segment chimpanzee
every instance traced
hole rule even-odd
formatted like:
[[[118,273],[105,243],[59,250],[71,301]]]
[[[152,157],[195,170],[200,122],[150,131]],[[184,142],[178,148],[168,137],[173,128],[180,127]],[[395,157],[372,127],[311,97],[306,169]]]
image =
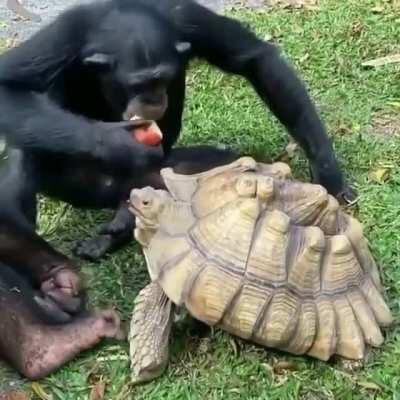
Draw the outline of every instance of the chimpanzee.
[[[132,236],[133,221],[125,206],[131,188],[146,185],[162,187],[158,172],[160,167],[183,165],[181,172],[192,173],[231,161],[237,155],[215,149],[172,150],[180,132],[185,90],[185,74],[189,61],[194,57],[202,58],[227,72],[244,76],[305,151],[309,159],[314,180],[324,185],[331,194],[348,199],[353,194],[344,181],[324,127],[302,83],[274,45],[261,40],[235,20],[214,13],[191,0],[106,0],[79,6],[67,11],[24,43],[0,56],[0,130],[12,147],[4,174],[0,179],[0,220],[3,244],[0,248],[0,315],[5,316],[0,322],[0,352],[27,376],[36,377],[48,373],[78,351],[90,346],[102,336],[119,336],[118,316],[108,311],[88,317],[80,313],[81,301],[78,276],[71,261],[53,249],[35,233],[36,193],[42,192],[79,206],[118,208],[114,218],[102,228],[99,237],[78,246],[76,251],[79,256],[95,258]],[[139,144],[129,132],[137,117],[157,121],[164,135],[162,145],[154,147]],[[96,318],[98,328],[87,334],[87,326],[93,322],[86,318]]]
[[[237,21],[217,14],[191,0],[106,0],[76,7],[66,12],[18,47],[10,50],[0,57],[0,131],[6,135],[10,143],[28,153],[36,160],[36,167],[51,185],[50,191],[59,193],[66,200],[80,195],[84,202],[91,203],[93,195],[98,203],[112,191],[106,186],[134,169],[136,175],[148,165],[159,163],[170,151],[180,132],[185,88],[185,73],[190,58],[199,57],[230,73],[239,74],[247,78],[260,96],[303,148],[309,159],[314,180],[325,186],[331,194],[347,199],[353,195],[350,188],[345,184],[325,129],[302,83],[273,44],[261,40]],[[106,238],[130,234],[132,223],[129,214],[122,211],[114,221],[104,227],[99,240],[85,243],[77,248],[78,255],[95,258],[103,254],[111,244]],[[138,117],[157,120],[164,134],[162,146],[146,147],[132,139],[120,124],[108,124]],[[113,179],[105,181],[105,191],[87,193],[78,179],[88,179],[87,163],[94,163],[97,174],[111,175]]]

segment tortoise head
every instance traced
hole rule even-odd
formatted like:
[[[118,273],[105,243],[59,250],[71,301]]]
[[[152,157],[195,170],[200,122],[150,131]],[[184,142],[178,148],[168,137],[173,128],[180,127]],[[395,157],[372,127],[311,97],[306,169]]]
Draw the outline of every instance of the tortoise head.
[[[147,187],[140,189],[133,189],[130,194],[129,207],[130,211],[136,216],[136,224],[141,230],[156,231],[159,225],[159,218],[169,197],[168,192],[161,190],[157,190],[151,187]]]

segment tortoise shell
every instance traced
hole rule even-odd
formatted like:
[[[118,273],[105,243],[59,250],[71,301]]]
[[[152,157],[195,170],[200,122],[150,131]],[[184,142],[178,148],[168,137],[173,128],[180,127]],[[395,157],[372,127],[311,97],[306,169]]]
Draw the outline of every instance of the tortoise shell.
[[[246,156],[231,164],[196,175],[180,175],[167,168],[161,172],[169,192],[147,188],[131,191],[131,208],[137,218],[136,238],[142,244],[151,279],[159,284],[169,299],[178,306],[184,305],[192,316],[212,326],[217,326],[240,337],[268,347],[277,348],[295,354],[307,354],[325,361],[335,354],[352,359],[363,359],[366,345],[379,346],[384,342],[380,327],[392,323],[392,315],[382,296],[378,269],[369,249],[359,222],[341,210],[336,200],[319,185],[303,183],[292,180],[289,167],[282,163],[269,165],[258,163]]]

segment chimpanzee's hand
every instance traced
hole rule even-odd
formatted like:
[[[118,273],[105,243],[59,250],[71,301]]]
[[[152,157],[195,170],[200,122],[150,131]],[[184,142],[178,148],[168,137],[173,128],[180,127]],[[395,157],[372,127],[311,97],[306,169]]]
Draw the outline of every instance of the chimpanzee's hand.
[[[134,168],[146,168],[159,165],[162,161],[164,156],[163,150],[161,145],[157,146],[147,146],[138,142],[129,130],[130,125],[135,122],[127,121],[129,122],[115,124],[111,123],[96,123],[95,126],[99,131],[100,141],[97,152],[102,160],[117,167]]]
[[[320,162],[315,162],[311,164],[310,172],[313,182],[320,184],[325,187],[330,194],[336,197],[339,202],[344,205],[354,205],[357,201],[357,193],[345,180],[337,164],[336,160],[325,156]]]

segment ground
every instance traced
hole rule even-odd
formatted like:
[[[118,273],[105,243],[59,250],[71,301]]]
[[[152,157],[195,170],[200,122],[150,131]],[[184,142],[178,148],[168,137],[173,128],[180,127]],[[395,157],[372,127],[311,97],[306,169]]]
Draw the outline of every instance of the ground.
[[[241,8],[228,11],[257,31],[260,36],[277,41],[305,78],[326,122],[337,153],[349,179],[353,182],[360,195],[357,208],[352,210],[363,223],[374,254],[381,266],[387,299],[395,316],[399,318],[400,278],[400,123],[398,117],[400,109],[400,67],[394,64],[374,69],[362,68],[361,62],[400,51],[397,38],[400,27],[399,11],[391,1],[353,0],[324,0],[313,10],[276,8],[251,11]],[[366,364],[358,366],[335,360],[327,363],[303,357],[297,357],[251,345],[217,330],[199,335],[186,325],[180,326],[174,333],[171,362],[167,371],[162,377],[147,385],[130,388],[129,383],[129,368],[126,344],[106,343],[80,357],[51,376],[25,389],[41,399],[89,399],[97,399],[92,388],[101,389],[105,385],[105,399],[194,399],[308,399],[400,399],[400,328],[396,323],[386,334],[385,346],[370,352]],[[242,79],[224,75],[208,66],[195,64],[189,79],[190,86],[184,124],[183,143],[226,143],[265,160],[276,159],[288,142],[288,137]],[[126,249],[108,257],[101,264],[83,263],[84,270],[93,304],[116,306],[128,321],[135,296],[149,279],[138,247],[133,244]],[[41,232],[58,247],[68,252],[74,240],[91,234],[98,223],[104,220],[106,213],[82,212],[65,205],[43,199],[40,212]],[[297,151],[290,163],[297,177],[308,180],[305,157]],[[3,368],[0,372],[0,387],[7,373],[13,383],[14,374]]]
[[[0,8],[0,38],[8,38],[16,36],[20,39],[29,37],[34,32],[42,25],[46,24],[61,12],[72,5],[86,3],[93,0],[17,0],[28,10],[40,17],[40,21],[33,19],[23,19],[19,14],[14,14],[9,8],[4,6]],[[258,0],[199,0],[199,2],[217,11],[222,11],[223,9],[236,4],[246,4],[246,6],[253,8],[257,8],[261,6],[265,6],[268,1]]]

